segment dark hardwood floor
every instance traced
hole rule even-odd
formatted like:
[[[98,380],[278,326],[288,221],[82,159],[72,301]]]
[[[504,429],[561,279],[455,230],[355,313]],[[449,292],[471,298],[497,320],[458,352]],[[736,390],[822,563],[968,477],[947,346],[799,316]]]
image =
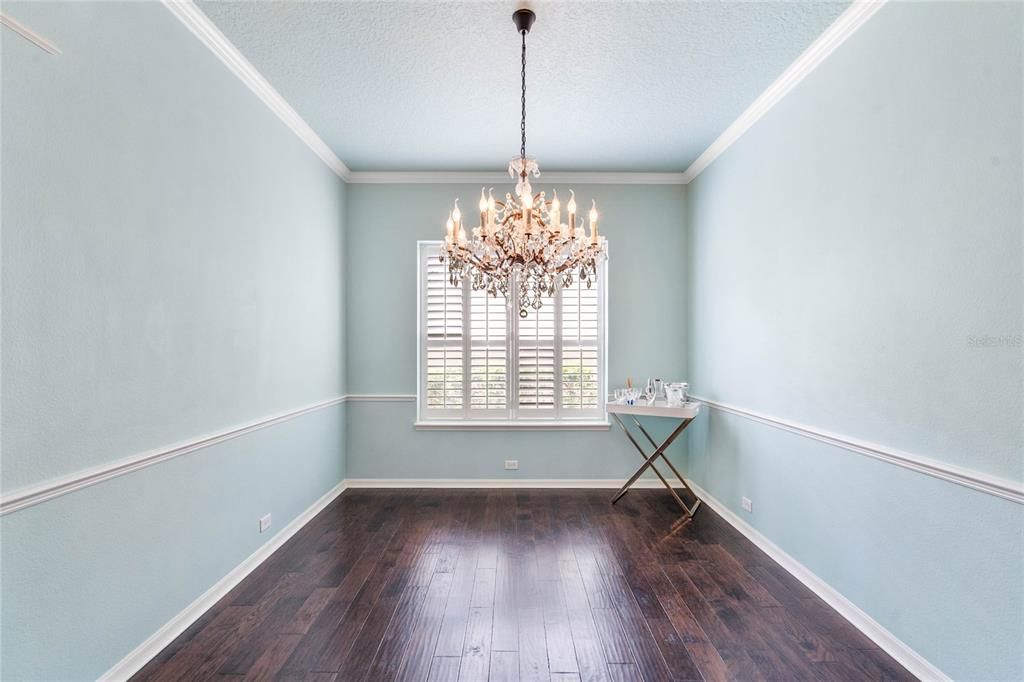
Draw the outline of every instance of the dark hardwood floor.
[[[907,671],[705,506],[691,522],[673,524],[680,515],[666,491],[633,490],[613,508],[608,490],[349,490],[342,495],[137,674],[136,680],[263,679],[294,680],[430,680],[658,681],[663,680],[841,680],[914,679]]]

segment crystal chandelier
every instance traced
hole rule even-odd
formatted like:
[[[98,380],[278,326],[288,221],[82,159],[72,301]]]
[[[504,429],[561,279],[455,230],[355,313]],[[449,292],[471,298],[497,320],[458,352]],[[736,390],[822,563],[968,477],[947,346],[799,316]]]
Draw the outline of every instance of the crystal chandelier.
[[[536,160],[526,156],[526,36],[535,21],[535,13],[528,9],[520,9],[512,16],[522,39],[522,114],[520,155],[510,161],[508,169],[510,176],[518,179],[514,196],[506,192],[504,203],[482,188],[479,203],[480,225],[472,229],[472,238],[468,240],[457,198],[446,224],[445,246],[440,258],[443,263],[447,258],[450,284],[458,287],[465,277],[470,279],[473,290],[483,290],[493,296],[501,293],[509,304],[516,299],[520,317],[527,317],[529,309],[540,310],[544,296],[551,297],[560,281],[563,286],[571,286],[576,276],[590,288],[596,281],[598,260],[607,256],[606,239],[598,234],[596,201],[589,211],[590,234],[585,234],[582,219],[578,220],[575,197],[572,191],[566,206],[567,222],[562,224],[562,209],[556,191],[549,201],[544,191],[534,195],[528,176],[540,176]]]

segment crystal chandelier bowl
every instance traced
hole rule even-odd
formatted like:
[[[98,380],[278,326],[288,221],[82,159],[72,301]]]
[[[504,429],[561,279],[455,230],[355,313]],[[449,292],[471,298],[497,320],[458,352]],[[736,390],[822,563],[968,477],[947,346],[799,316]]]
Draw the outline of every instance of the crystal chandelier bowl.
[[[522,39],[522,142],[519,156],[511,160],[508,168],[510,176],[517,179],[515,194],[507,193],[503,202],[482,188],[479,205],[479,224],[467,235],[457,198],[446,224],[445,245],[440,258],[447,261],[450,284],[458,287],[466,277],[474,290],[482,290],[494,296],[501,294],[511,304],[515,301],[521,317],[527,317],[530,309],[539,310],[543,305],[543,299],[553,295],[558,285],[571,286],[577,277],[589,287],[596,282],[598,261],[607,255],[606,239],[598,233],[598,215],[594,201],[589,212],[589,233],[585,232],[583,222],[578,216],[574,192],[570,190],[570,197],[565,207],[566,222],[562,222],[563,210],[556,191],[549,200],[545,192],[534,193],[529,178],[540,176],[537,162],[526,155],[526,36],[535,20],[533,11],[521,9],[512,15]]]

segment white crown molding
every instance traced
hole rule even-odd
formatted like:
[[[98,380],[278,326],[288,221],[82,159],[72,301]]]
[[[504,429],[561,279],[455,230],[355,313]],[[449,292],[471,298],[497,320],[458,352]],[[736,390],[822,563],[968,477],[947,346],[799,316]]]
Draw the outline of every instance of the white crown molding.
[[[55,44],[36,33],[4,12],[0,12],[0,24],[8,28],[49,54],[54,55],[61,55],[61,51]]]
[[[209,609],[227,594],[288,540],[345,490],[345,482],[341,481],[242,562],[106,672],[99,679],[104,682],[110,682],[126,680],[136,673]]]
[[[12,491],[0,498],[0,516],[18,511],[102,482],[117,477],[257,431],[343,402],[346,397],[341,396],[297,409],[263,418],[243,425],[174,445],[149,451]]]
[[[347,181],[356,184],[473,184],[498,185],[512,182],[507,173],[497,172],[393,172],[357,171],[351,173]],[[685,184],[683,173],[667,172],[548,172],[540,174],[541,181],[550,184],[609,184],[640,185]]]
[[[683,173],[684,183],[688,184],[724,152],[847,39],[852,35],[885,4],[886,0],[856,0],[726,129]]]
[[[318,135],[262,75],[191,0],[162,0],[163,4],[180,21],[248,87],[263,101],[266,106],[342,179],[347,181],[351,172]]]
[[[345,182],[360,184],[498,184],[510,181],[506,173],[499,172],[481,172],[351,171],[260,73],[191,0],[162,0],[163,4]],[[683,172],[549,172],[542,176],[546,182],[557,184],[688,184],[694,179],[883,6],[887,0],[854,0],[852,4]],[[55,46],[1,14],[3,23],[49,52],[60,54]]]
[[[922,680],[949,681],[949,677],[876,621],[837,590],[775,544],[769,539],[698,485],[687,478],[687,483],[700,499],[783,568],[834,609],[844,618],[914,675]]]
[[[1024,483],[999,477],[850,437],[833,433],[798,423],[744,409],[698,396],[692,397],[715,409],[856,453],[992,495],[1020,504],[1024,504]]]

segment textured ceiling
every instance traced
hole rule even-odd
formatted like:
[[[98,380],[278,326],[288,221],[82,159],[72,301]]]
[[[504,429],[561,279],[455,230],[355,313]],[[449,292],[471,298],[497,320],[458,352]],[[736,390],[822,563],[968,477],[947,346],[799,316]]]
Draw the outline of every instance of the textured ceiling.
[[[510,16],[519,3],[484,1],[460,2],[198,2],[201,8],[352,170],[501,170],[519,149],[519,40]],[[528,39],[528,153],[538,158],[542,170],[641,171],[682,171],[848,6],[849,2],[550,2],[531,3],[539,18]]]

